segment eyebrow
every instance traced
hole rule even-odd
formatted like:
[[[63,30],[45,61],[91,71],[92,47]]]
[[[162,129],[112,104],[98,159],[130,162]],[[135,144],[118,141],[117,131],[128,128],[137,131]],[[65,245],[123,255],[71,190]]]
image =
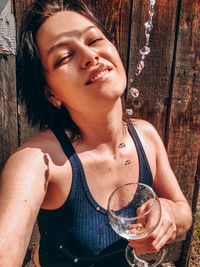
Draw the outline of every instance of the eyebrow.
[[[56,50],[63,47],[64,46],[65,46],[70,42],[66,40],[64,41],[59,42],[50,48],[47,53],[47,57],[55,50]],[[74,35],[75,32],[76,34],[76,35],[80,36],[82,35],[91,29],[96,28],[93,24],[92,26],[89,26],[82,32],[76,30],[76,31],[67,32],[67,34],[68,36],[73,35]],[[62,37],[62,35],[66,35],[66,33],[62,33],[60,37]]]

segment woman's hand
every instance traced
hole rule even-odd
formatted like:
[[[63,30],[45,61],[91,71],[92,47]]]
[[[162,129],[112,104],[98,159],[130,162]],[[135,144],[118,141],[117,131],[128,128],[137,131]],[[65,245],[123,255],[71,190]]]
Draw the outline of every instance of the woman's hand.
[[[146,238],[139,240],[129,242],[134,247],[136,251],[141,252],[149,252],[158,251],[163,246],[167,243],[175,239],[175,237],[180,235],[186,232],[190,228],[192,221],[192,212],[190,207],[182,191],[169,163],[169,161],[166,150],[162,141],[159,135],[155,129],[152,125],[146,122],[142,121],[138,121],[136,128],[143,143],[152,172],[153,176],[153,188],[159,198],[161,205],[161,210],[162,212],[160,222],[155,230]]]
[[[134,248],[137,253],[141,253],[156,252],[160,250],[165,244],[175,239],[177,231],[177,229],[173,214],[171,207],[171,201],[162,198],[158,200],[160,200],[161,208],[161,215],[160,220],[157,227],[155,229],[148,237],[142,239],[134,240],[129,240],[130,244]],[[157,219],[156,209],[155,212],[150,213],[150,216],[148,216],[148,220],[146,223],[146,227],[149,227],[148,228],[152,226],[156,223],[155,220],[158,220]],[[144,213],[144,212],[147,208],[147,206],[151,203],[146,203],[139,209],[138,210],[138,215]]]

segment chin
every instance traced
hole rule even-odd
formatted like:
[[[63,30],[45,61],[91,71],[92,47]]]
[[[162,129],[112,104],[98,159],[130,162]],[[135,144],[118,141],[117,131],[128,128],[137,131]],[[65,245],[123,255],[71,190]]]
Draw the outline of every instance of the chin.
[[[124,92],[126,88],[126,84],[127,86],[126,82],[122,82],[124,81],[117,83],[114,84],[112,88],[113,88],[113,92],[115,92],[117,96],[122,96],[122,95]]]

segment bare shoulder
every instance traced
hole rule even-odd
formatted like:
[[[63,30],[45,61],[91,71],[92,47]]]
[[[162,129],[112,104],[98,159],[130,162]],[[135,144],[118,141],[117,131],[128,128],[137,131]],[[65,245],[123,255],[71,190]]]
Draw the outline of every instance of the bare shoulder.
[[[30,170],[33,166],[35,167],[40,161],[43,158],[44,154],[48,153],[48,149],[49,145],[53,144],[53,136],[52,138],[51,133],[48,129],[43,132],[39,133],[32,137],[19,147],[16,150],[10,157],[8,160],[7,164],[16,163],[18,164],[18,168],[20,165],[22,168],[23,164],[26,168],[28,163],[29,169]]]
[[[17,181],[22,181],[23,179],[30,182],[38,183],[42,181],[42,183],[46,183],[49,177],[47,177],[48,171],[47,173],[49,162],[53,160],[52,158],[54,154],[51,152],[55,149],[56,143],[56,139],[50,130],[46,130],[40,133],[39,133],[28,140],[23,144],[10,156],[5,165],[2,171],[1,179],[5,180],[9,180],[9,183]],[[37,179],[40,177],[41,179]]]
[[[61,148],[59,143],[57,139],[54,135],[51,130],[47,129],[37,134],[29,139],[16,150],[11,157],[13,156],[17,156],[19,158],[23,157],[25,161],[26,159],[29,160],[35,159],[36,162],[36,159],[35,157],[36,155],[38,160],[45,158],[43,157],[47,157],[52,161],[56,161],[57,155],[60,151]]]
[[[47,130],[31,138],[16,150],[10,157],[4,167],[1,174],[0,183],[0,239],[8,241],[1,246],[0,254],[0,258],[2,251],[9,251],[10,247],[12,247],[14,242],[17,254],[15,259],[23,259],[31,234],[38,212],[44,200],[48,188],[50,155],[52,154],[53,147],[56,142],[55,138],[51,132]],[[21,266],[20,262],[17,266]]]
[[[151,143],[153,145],[159,145],[161,141],[161,139],[157,131],[153,125],[149,122],[144,120],[134,119],[131,120],[131,121],[137,132],[140,137],[143,141],[147,141]]]
[[[36,150],[40,150],[41,152],[48,151],[48,148],[51,148],[54,143],[56,142],[56,138],[55,137],[51,131],[52,130],[47,129],[43,131],[42,131],[39,133],[30,138],[17,149],[16,152],[23,151],[24,151],[27,149],[29,149],[33,151]]]

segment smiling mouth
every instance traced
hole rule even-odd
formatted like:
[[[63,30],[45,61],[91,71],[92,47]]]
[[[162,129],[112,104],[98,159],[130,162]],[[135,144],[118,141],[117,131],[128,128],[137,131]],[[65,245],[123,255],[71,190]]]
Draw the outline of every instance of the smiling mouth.
[[[86,85],[88,85],[103,77],[105,76],[103,75],[106,75],[109,71],[110,73],[110,69],[104,69],[104,70],[98,73],[87,82]]]

